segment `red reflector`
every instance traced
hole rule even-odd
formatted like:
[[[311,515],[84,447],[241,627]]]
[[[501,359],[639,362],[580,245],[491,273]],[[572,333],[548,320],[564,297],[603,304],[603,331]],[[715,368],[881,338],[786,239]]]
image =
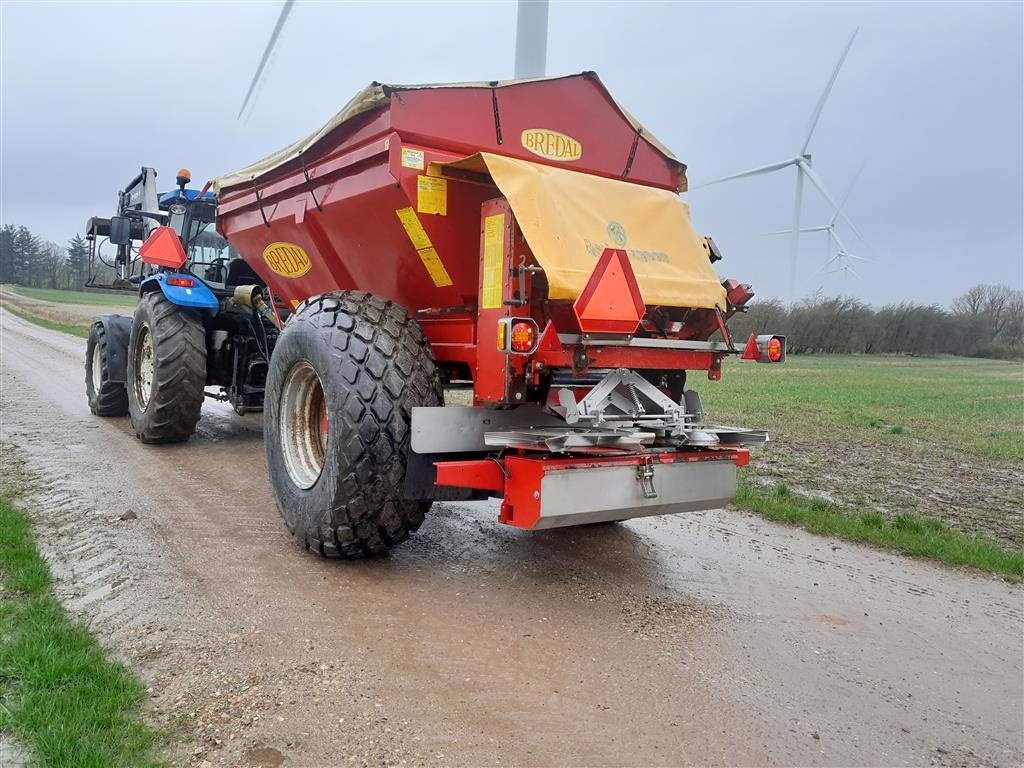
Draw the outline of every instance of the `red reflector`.
[[[168,277],[166,281],[168,285],[187,288],[192,287],[196,284],[194,279],[178,277]]]
[[[747,360],[757,360],[761,356],[755,335],[751,334],[741,358]]]
[[[769,341],[767,347],[767,353],[768,357],[771,362],[778,362],[782,357],[783,349],[781,339],[772,337]]]
[[[523,322],[517,322],[512,325],[511,332],[511,349],[516,352],[530,352],[534,347],[536,340],[536,329],[531,323]]]

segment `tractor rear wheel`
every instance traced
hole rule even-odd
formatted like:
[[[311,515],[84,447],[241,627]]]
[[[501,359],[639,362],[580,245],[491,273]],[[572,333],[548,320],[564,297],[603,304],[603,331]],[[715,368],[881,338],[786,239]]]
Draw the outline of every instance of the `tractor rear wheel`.
[[[333,292],[306,301],[292,315],[276,343],[268,373],[264,406],[264,430],[268,467],[277,505],[286,525],[301,547],[329,557],[353,558],[383,554],[419,527],[431,503],[402,498],[409,454],[412,407],[443,405],[443,391],[435,360],[419,325],[400,306],[365,292]]]
[[[92,413],[102,417],[114,417],[123,416],[128,413],[128,398],[126,386],[123,382],[110,382],[110,362],[106,330],[102,322],[98,321],[91,326],[87,343],[85,370],[85,381],[88,404]]]
[[[132,426],[137,436],[145,443],[172,443],[186,441],[193,432],[200,416],[206,380],[206,351],[204,326],[198,314],[169,302],[160,291],[156,291],[143,295],[136,308],[129,341],[127,366],[128,402]]]

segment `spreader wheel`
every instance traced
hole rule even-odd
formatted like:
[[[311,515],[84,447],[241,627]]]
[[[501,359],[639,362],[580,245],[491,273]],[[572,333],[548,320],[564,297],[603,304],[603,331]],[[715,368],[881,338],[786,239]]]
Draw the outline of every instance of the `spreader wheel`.
[[[128,395],[124,382],[114,382],[110,380],[110,361],[106,331],[102,321],[97,321],[91,326],[87,343],[85,370],[85,381],[88,404],[93,414],[104,417],[125,416],[128,412]]]
[[[403,487],[409,454],[412,407],[442,405],[443,391],[434,357],[418,323],[396,304],[364,292],[335,292],[313,298],[298,307],[277,341],[268,373],[264,409],[264,431],[269,473],[279,511],[301,547],[325,556],[353,558],[384,553],[419,527],[431,503],[403,499]]]
[[[206,379],[206,352],[204,327],[198,313],[172,304],[158,290],[143,296],[138,303],[133,320],[128,350],[127,370],[129,411],[133,428],[139,438],[146,443],[164,443],[183,442],[191,436],[200,417]]]

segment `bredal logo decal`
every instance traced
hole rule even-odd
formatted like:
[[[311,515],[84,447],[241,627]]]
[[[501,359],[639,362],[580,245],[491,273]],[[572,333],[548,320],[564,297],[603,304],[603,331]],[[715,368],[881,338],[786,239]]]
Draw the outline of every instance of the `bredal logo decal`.
[[[293,243],[281,242],[275,242],[266,247],[263,253],[264,260],[274,272],[284,277],[297,278],[309,272],[311,268],[311,262],[303,248]]]
[[[551,130],[539,128],[522,130],[521,139],[521,144],[528,151],[542,158],[559,161],[572,161],[579,160],[582,156],[582,145],[570,136]]]

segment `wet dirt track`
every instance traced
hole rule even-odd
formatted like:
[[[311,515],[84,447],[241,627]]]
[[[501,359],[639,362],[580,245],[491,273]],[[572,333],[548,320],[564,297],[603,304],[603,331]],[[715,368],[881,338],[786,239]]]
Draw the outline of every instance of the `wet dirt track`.
[[[183,765],[273,764],[282,754],[288,765],[439,763],[460,765],[901,764],[1015,764],[1022,759],[1022,588],[789,529],[731,510],[531,534],[498,525],[496,503],[436,505],[418,534],[386,559],[359,563],[329,562],[299,553],[280,523],[266,482],[260,416],[237,417],[220,404],[207,403],[197,436],[184,446],[148,447],[136,442],[125,419],[92,418],[84,401],[83,341],[41,329],[2,311],[2,437],[41,482],[32,499],[41,543],[58,576],[61,597],[115,652],[132,663],[151,688],[153,717],[181,728],[182,744],[173,757]]]

